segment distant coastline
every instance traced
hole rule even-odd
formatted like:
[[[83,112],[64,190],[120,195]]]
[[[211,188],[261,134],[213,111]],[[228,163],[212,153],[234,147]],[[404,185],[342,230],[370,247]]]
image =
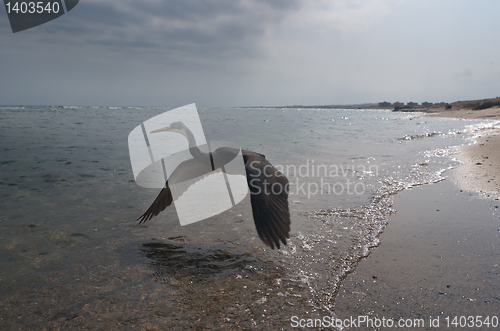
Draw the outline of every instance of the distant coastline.
[[[394,111],[415,112],[425,112],[430,113],[443,112],[457,110],[468,110],[475,111],[498,107],[500,106],[500,97],[486,99],[476,100],[458,101],[450,103],[440,103],[436,104],[424,103],[420,105],[399,105],[394,107]]]
[[[473,111],[486,109],[496,107],[500,107],[500,97],[476,100],[458,101],[450,103],[443,102],[437,103],[424,102],[420,104],[413,102],[409,102],[406,104],[399,102],[390,103],[388,102],[370,103],[346,105],[303,105],[281,106],[275,106],[271,107],[267,106],[249,107],[241,107],[244,108],[260,108],[283,109],[297,108],[314,109],[392,109],[393,111],[412,112],[418,112],[435,113],[452,110],[464,109],[468,109]]]

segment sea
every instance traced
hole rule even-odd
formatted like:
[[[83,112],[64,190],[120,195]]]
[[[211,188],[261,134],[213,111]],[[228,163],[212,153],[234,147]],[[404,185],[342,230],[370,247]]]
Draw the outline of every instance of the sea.
[[[249,196],[227,211],[199,222],[181,227],[174,205],[141,226],[135,221],[152,203],[160,189],[143,188],[136,184],[129,155],[128,134],[141,123],[175,107],[2,106],[0,112],[0,326],[4,329],[139,329],[289,329],[291,317],[299,312],[305,316],[335,316],[334,305],[340,284],[380,242],[379,237],[396,211],[393,207],[393,197],[402,190],[444,180],[447,170],[458,166],[456,146],[470,144],[473,137],[500,124],[494,121],[430,118],[420,114],[378,109],[247,108],[197,108],[207,141],[230,141],[244,149],[264,154],[271,163],[288,177],[290,184],[289,206],[292,222],[289,243],[279,250],[267,248],[259,239],[253,221]]]

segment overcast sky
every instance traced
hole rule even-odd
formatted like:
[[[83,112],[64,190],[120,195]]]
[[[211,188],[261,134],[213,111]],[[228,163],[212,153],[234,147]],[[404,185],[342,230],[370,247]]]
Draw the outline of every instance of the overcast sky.
[[[82,0],[71,12],[49,23],[18,33],[12,34],[5,9],[0,8],[0,104],[167,106],[180,106],[194,102],[199,106],[230,106],[347,104],[386,101],[440,102],[495,97],[500,95],[500,1],[496,0],[353,0],[253,0]]]

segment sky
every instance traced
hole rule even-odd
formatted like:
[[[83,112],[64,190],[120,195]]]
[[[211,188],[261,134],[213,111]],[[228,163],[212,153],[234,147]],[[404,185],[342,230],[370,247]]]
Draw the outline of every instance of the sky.
[[[113,106],[160,106],[177,107],[192,103],[200,107],[262,106],[354,104],[386,101],[441,102],[500,97],[500,1],[496,0],[302,0],[81,0],[73,10],[49,23],[13,34],[4,8],[0,8],[0,105],[90,105]]]

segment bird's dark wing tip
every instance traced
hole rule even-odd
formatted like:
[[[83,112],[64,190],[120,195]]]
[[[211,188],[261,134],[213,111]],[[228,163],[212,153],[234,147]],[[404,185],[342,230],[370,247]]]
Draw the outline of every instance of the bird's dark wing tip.
[[[147,221],[158,215],[162,211],[171,204],[173,200],[172,195],[167,183],[167,186],[163,189],[161,191],[157,197],[151,205],[144,214],[137,218],[135,221],[139,221],[139,224],[145,223]]]

